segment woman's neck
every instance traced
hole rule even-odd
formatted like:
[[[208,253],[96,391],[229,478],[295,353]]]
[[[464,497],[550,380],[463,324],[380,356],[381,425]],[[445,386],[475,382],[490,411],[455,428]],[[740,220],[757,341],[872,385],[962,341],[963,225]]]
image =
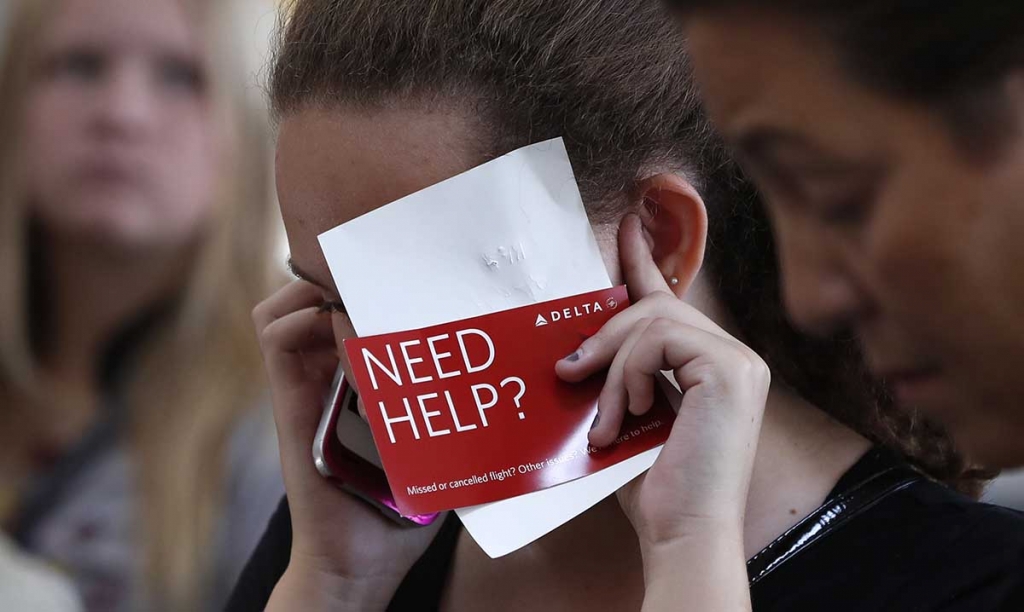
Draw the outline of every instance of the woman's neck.
[[[147,309],[167,298],[184,274],[185,267],[180,256],[135,251],[130,253],[61,237],[44,242],[46,271],[44,275],[47,317],[44,322],[41,367],[45,380],[66,399],[66,409],[92,412],[99,398],[98,366],[103,352],[117,333]]]
[[[783,385],[774,383],[767,399],[754,469],[752,473],[745,518],[744,544],[748,559],[823,503],[840,478],[869,450],[871,443],[854,431],[839,423]],[[686,301],[709,316],[731,334],[736,332],[708,286],[699,277],[689,290]],[[561,529],[568,532],[579,529],[580,542],[593,537],[601,537],[600,520],[587,520],[584,515]],[[574,537],[567,533],[565,538],[543,538],[535,544],[542,546],[575,541]],[[592,515],[626,517],[606,510]]]
[[[836,421],[781,385],[773,385],[766,404],[757,454],[749,490],[745,524],[744,542],[748,558],[762,549],[778,536],[823,503],[840,478],[869,450],[871,443],[857,433]]]
[[[748,559],[823,503],[838,481],[870,448],[870,442],[782,387],[773,387],[768,397],[754,469],[752,474],[745,516],[744,546]],[[597,508],[562,527],[559,536],[541,539],[529,548],[575,546],[612,534],[618,534],[623,538],[632,533],[630,529],[609,529],[609,521],[626,522],[625,516],[618,511],[617,503],[612,497],[604,508]],[[550,554],[557,555],[556,550],[547,550]]]
[[[869,441],[804,400],[785,385],[773,384],[766,402],[757,454],[749,490],[745,524],[745,548],[749,558],[821,504],[843,474],[865,454],[871,445]],[[690,288],[685,300],[711,318],[730,334],[743,340],[711,288],[700,275]]]
[[[641,555],[635,533],[614,495],[557,530],[521,550],[500,559],[488,560],[482,550],[467,537],[460,538],[444,609],[476,609],[485,604],[492,609],[524,609],[543,604],[554,609],[637,609],[643,598],[644,586]],[[747,502],[744,541],[746,557],[751,557],[821,504],[843,474],[868,450],[870,444],[851,430],[840,425],[783,388],[770,391],[762,426],[762,432]],[[524,591],[520,584],[531,584],[531,589]]]

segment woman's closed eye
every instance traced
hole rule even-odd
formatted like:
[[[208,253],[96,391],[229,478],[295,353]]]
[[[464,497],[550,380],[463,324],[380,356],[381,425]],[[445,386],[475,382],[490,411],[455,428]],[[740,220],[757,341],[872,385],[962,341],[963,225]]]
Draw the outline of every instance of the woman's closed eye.
[[[159,61],[156,68],[156,77],[161,86],[168,90],[188,94],[197,94],[202,92],[204,87],[204,76],[200,67],[196,62],[186,58],[172,57],[166,57]]]
[[[762,184],[766,197],[774,203],[798,208],[813,215],[825,225],[844,228],[848,228],[859,225],[866,221],[871,211],[882,180],[881,172],[873,168],[848,167],[825,164],[804,163],[791,165],[785,164],[766,164],[752,172],[752,176]]]
[[[325,301],[319,306],[318,311],[322,313],[333,313],[348,314],[345,305],[339,301]]]
[[[108,64],[107,58],[100,52],[84,48],[67,50],[54,57],[48,62],[47,73],[51,78],[63,78],[86,82],[95,81],[103,77]]]
[[[306,271],[298,265],[292,257],[288,257],[286,264],[290,272],[297,278],[313,285],[321,290],[323,298],[323,302],[319,308],[320,312],[327,312],[347,314],[347,309],[341,299],[334,297],[335,291],[329,287],[324,281],[319,280],[312,274]]]
[[[850,227],[863,224],[871,213],[878,190],[879,180],[875,177],[866,178],[861,176],[831,180],[806,182],[802,190],[806,202],[824,224],[832,226]]]

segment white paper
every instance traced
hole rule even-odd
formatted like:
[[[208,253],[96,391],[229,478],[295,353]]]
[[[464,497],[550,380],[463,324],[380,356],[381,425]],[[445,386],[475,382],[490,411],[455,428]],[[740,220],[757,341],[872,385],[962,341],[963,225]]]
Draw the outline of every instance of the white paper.
[[[663,446],[658,446],[596,473],[558,486],[498,502],[458,510],[459,516],[468,531],[473,532],[469,525],[486,534],[485,543],[473,536],[492,559],[512,552],[540,538],[589,509],[650,468],[660,454]],[[671,406],[679,406],[682,396],[674,379],[663,375],[658,380]],[[502,524],[504,533],[498,528]]]
[[[357,333],[366,336],[420,328],[608,288],[610,282],[580,196],[564,145],[560,138],[525,147],[355,219],[319,236],[323,251]],[[653,465],[660,447],[573,482],[507,500],[457,510],[466,529],[487,554],[496,558],[529,544],[590,508]]]
[[[358,335],[367,336],[430,326],[611,287],[561,139],[556,139],[521,149],[387,205],[323,234],[319,241]]]

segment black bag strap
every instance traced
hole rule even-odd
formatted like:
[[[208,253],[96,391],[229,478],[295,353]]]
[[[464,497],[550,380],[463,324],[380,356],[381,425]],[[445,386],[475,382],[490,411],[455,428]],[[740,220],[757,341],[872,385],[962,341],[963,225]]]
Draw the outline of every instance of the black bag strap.
[[[922,475],[907,465],[897,465],[888,467],[871,475],[839,494],[831,496],[824,504],[780,536],[747,562],[749,584],[751,588],[773,571],[816,543],[836,531],[852,519],[892,494],[924,480]]]

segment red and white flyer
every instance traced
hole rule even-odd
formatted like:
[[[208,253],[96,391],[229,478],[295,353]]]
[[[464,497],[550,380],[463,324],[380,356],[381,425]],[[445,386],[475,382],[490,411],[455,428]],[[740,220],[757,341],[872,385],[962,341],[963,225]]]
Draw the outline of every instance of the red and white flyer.
[[[570,386],[556,379],[553,365],[625,305],[625,290],[613,288],[582,202],[563,143],[558,138],[515,151],[362,216],[323,234],[319,241],[360,339],[345,343],[380,454],[401,510],[411,513],[455,507],[466,529],[491,557],[501,556],[520,548],[579,515],[651,467],[672,421],[676,396],[661,404],[644,419],[629,422],[619,445],[595,454],[586,444],[601,379]]]
[[[601,451],[588,445],[587,437],[604,381],[603,375],[576,385],[560,381],[554,374],[554,362],[570,353],[629,302],[624,286],[422,329],[354,339],[346,342],[346,349],[388,479],[400,510],[406,515],[419,515],[503,500],[558,485],[595,473],[665,443],[675,414],[660,393],[653,409],[641,418],[628,417],[618,442]]]

